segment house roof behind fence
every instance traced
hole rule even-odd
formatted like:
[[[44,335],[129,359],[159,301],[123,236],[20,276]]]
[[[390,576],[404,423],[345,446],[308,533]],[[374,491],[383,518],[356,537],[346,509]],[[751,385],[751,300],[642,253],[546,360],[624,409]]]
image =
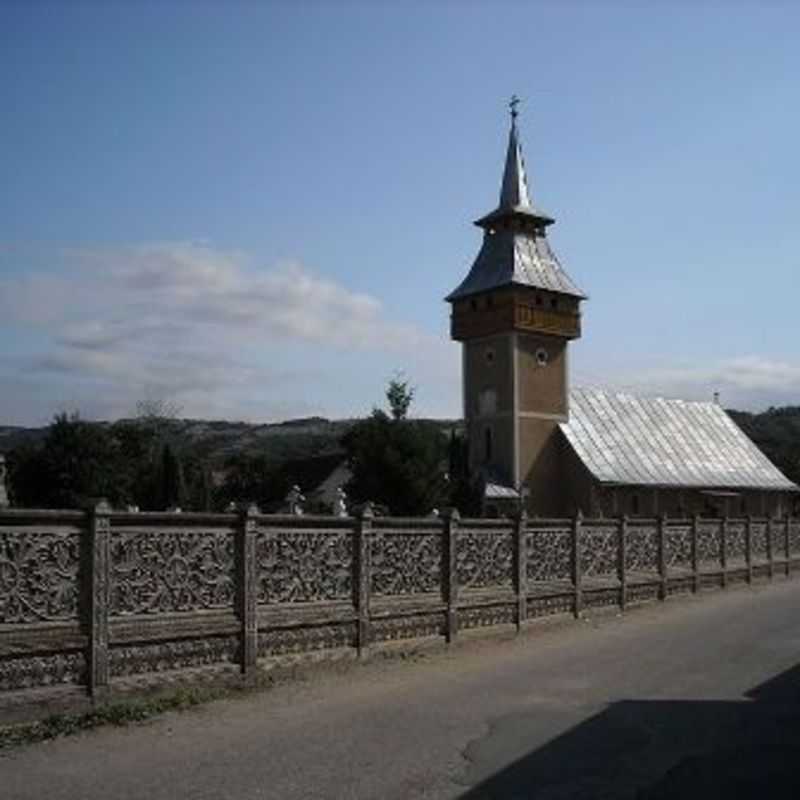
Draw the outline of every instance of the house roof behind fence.
[[[561,424],[561,429],[577,455],[594,477],[601,483],[656,486],[785,490],[798,490],[797,486],[784,476],[716,403],[651,398],[593,389],[575,389],[570,392],[569,422]]]

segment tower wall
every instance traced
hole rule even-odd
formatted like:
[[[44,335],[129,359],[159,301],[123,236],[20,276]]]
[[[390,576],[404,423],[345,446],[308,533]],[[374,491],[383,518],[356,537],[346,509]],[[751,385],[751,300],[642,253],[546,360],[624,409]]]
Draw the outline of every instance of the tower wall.
[[[514,362],[511,336],[506,333],[463,342],[464,415],[467,423],[469,442],[469,467],[474,474],[486,466],[499,477],[509,482],[514,480],[514,428],[513,424],[514,396]],[[487,448],[487,434],[491,441]]]

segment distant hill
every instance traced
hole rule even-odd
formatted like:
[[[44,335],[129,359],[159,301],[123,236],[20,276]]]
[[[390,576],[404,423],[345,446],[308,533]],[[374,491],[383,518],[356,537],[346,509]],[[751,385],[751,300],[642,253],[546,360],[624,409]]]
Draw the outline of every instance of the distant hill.
[[[170,420],[165,423],[170,437],[183,452],[212,463],[220,464],[233,455],[263,455],[276,464],[320,458],[344,454],[340,442],[345,433],[356,423],[357,419],[331,420],[321,417],[307,417],[269,424],[255,424],[240,422],[182,419]],[[47,427],[35,428],[0,426],[0,452],[8,452],[21,445],[35,445],[42,441],[47,432]],[[445,420],[435,420],[445,432],[461,423]],[[109,426],[109,422],[97,422],[96,425]]]
[[[276,464],[342,455],[341,438],[356,423],[357,419],[331,420],[321,417],[306,417],[271,424],[183,419],[172,420],[167,423],[170,435],[185,452],[212,463],[221,464],[231,455],[263,455]],[[769,458],[793,481],[800,484],[800,406],[788,406],[755,413],[727,410],[732,418]],[[44,438],[48,428],[0,426],[0,452],[8,452],[23,444],[37,445]],[[429,420],[441,426],[443,432],[449,432],[453,427],[460,428],[463,423],[452,420]],[[111,424],[98,421],[98,426]]]

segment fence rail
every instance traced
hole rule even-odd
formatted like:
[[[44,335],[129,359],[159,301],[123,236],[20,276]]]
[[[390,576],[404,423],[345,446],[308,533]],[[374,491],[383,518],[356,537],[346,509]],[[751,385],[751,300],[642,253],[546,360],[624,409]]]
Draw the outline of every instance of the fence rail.
[[[800,522],[790,518],[685,519],[603,518],[489,520],[460,518],[456,511],[438,518],[373,517],[369,508],[360,517],[261,515],[254,507],[227,514],[119,513],[102,503],[87,511],[0,510],[0,691],[11,692],[37,686],[79,685],[96,695],[127,676],[220,665],[252,676],[261,657],[346,647],[364,655],[371,646],[390,640],[440,635],[450,642],[464,629],[497,625],[522,626],[529,620],[558,612],[579,615],[589,607],[629,605],[677,594],[788,575],[800,567]]]

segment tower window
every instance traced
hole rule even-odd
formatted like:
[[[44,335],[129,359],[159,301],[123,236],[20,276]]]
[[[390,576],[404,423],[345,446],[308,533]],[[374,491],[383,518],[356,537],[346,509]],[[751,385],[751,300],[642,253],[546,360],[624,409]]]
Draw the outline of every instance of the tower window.
[[[488,295],[486,299],[486,307],[489,308],[493,308],[494,304],[494,298],[492,295]]]
[[[535,354],[536,362],[537,366],[542,367],[546,366],[548,362],[549,358],[547,351],[543,348],[537,349]]]
[[[633,515],[638,515],[640,510],[639,498],[638,494],[633,494],[631,498],[631,511]]]
[[[488,463],[492,458],[492,432],[491,428],[486,428],[485,433],[485,459]]]
[[[535,298],[536,305],[542,305],[542,299],[541,295],[536,295],[536,300]]]
[[[551,306],[553,309],[557,309],[558,305],[558,299],[554,296],[551,300]]]
[[[495,350],[490,347],[486,348],[485,355],[485,359],[487,364],[492,365],[495,361]]]
[[[474,298],[470,300],[470,307],[472,311],[476,311],[477,309],[477,302]]]

